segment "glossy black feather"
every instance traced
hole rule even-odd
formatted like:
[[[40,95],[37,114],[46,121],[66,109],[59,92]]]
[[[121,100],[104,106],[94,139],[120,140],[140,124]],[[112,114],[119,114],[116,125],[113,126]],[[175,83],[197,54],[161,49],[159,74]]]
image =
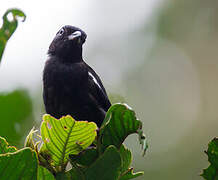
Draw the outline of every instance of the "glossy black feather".
[[[77,120],[83,120],[92,121],[96,123],[99,128],[105,116],[105,113],[111,105],[106,92],[99,77],[92,68],[83,61],[82,56],[82,45],[85,41],[87,35],[81,30],[72,26],[65,26],[65,33],[61,36],[57,34],[50,46],[48,53],[49,57],[46,62],[43,74],[43,96],[46,112],[57,118],[59,118],[65,115],[69,114]],[[76,31],[81,31],[81,37],[71,40],[66,38]]]

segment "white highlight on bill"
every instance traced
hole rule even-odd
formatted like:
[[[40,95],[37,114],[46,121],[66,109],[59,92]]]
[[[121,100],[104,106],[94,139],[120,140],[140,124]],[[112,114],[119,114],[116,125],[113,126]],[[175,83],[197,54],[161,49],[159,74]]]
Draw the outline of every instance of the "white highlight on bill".
[[[80,31],[76,31],[67,37],[69,38],[67,39],[72,40],[77,37],[81,36],[81,32]]]

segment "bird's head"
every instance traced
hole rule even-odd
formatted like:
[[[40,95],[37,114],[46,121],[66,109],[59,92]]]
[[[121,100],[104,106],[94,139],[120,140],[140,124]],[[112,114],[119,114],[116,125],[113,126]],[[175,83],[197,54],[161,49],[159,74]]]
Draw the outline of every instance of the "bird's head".
[[[74,61],[82,59],[82,46],[85,41],[87,36],[85,32],[78,28],[73,26],[67,25],[66,25],[59,30],[56,35],[49,47],[48,54],[51,55],[57,56],[64,59]]]

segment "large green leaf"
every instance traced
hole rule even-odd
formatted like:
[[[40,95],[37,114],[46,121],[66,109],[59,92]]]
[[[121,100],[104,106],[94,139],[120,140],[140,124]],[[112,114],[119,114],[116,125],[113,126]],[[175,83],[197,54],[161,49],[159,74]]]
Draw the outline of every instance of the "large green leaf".
[[[29,148],[25,148],[23,149],[22,149],[13,153],[9,153],[3,154],[0,155],[0,179],[3,180],[15,180],[19,179],[36,180],[37,176],[37,160],[36,153]]]
[[[43,142],[42,148],[40,150],[40,154],[43,154],[43,157],[45,157],[45,153],[53,166],[55,166],[57,171],[63,171],[69,158],[69,154],[79,154],[83,150],[90,146],[96,137],[97,133],[96,132],[97,128],[96,124],[92,122],[82,121],[75,121],[72,117],[68,115],[61,118],[59,120],[49,115],[43,115],[43,121],[41,125],[41,134]]]
[[[98,146],[100,146],[100,150],[104,152],[104,149],[110,145],[115,145],[118,149],[124,141],[127,136],[134,133],[138,133],[140,141],[140,142],[143,146],[143,155],[147,149],[147,145],[145,137],[143,134],[142,129],[142,122],[136,119],[135,113],[130,107],[125,104],[114,104],[114,105],[110,107],[107,113],[104,121],[100,129],[100,135],[99,142]]]
[[[207,149],[206,153],[208,156],[208,160],[211,164],[208,168],[203,170],[203,174],[200,176],[202,176],[207,180],[218,180],[218,138],[214,138],[208,145],[208,151]]]
[[[41,166],[38,166],[37,176],[37,180],[55,180],[55,179],[52,173],[45,168]]]
[[[5,137],[6,137],[8,142],[11,144],[16,145],[16,146],[20,144],[21,137],[22,139],[24,135],[32,125],[33,120],[32,107],[32,103],[31,99],[25,90],[15,90],[15,91],[8,93],[0,93],[0,136]]]
[[[118,177],[120,173],[121,162],[121,158],[119,153],[116,147],[114,146],[109,146],[101,156],[85,171],[85,179],[88,180],[116,180]]]
[[[104,153],[99,156],[94,162],[90,163],[89,162],[90,167],[81,167],[80,165],[88,165],[83,161],[86,159],[81,156],[82,159],[75,161],[74,157],[71,156],[71,163],[73,168],[63,176],[59,176],[58,180],[61,180],[61,177],[65,179],[84,180],[117,180],[121,172],[121,157],[119,152],[116,147],[112,145],[112,146],[107,147]],[[91,157],[96,157],[96,150],[92,148],[87,150],[86,151],[83,155],[89,159]],[[79,162],[79,166],[77,166],[76,162],[78,163]]]
[[[13,146],[9,146],[9,145],[5,139],[1,137],[0,138],[0,154],[4,154],[10,152],[15,152],[16,150],[17,149]]]
[[[18,17],[22,17],[24,22],[26,17],[24,13],[21,10],[17,9],[8,9],[3,16],[3,24],[0,30],[0,62],[7,42],[16,29],[18,24],[17,16]],[[11,20],[8,19],[8,15],[11,14],[13,19]]]

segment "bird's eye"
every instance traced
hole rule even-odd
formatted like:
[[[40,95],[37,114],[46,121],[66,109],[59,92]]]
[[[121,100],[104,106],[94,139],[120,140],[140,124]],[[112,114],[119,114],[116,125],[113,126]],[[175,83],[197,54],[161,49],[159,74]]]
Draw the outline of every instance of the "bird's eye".
[[[64,33],[64,29],[61,29],[58,34],[61,35],[65,34]]]

